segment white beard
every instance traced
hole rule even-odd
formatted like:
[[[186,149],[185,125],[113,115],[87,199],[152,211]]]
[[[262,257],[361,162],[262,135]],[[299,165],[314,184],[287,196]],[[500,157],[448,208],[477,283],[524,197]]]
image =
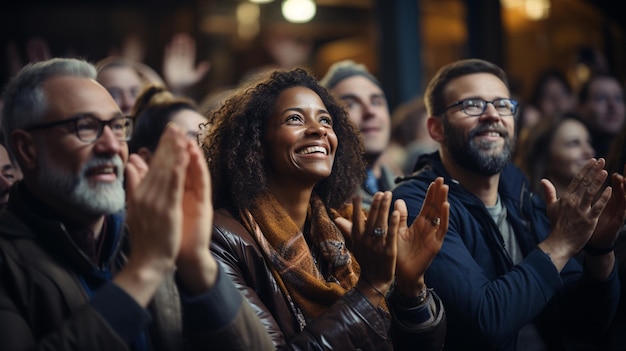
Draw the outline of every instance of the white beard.
[[[117,213],[125,208],[125,192],[123,184],[124,170],[123,163],[118,154],[111,158],[97,156],[90,158],[82,167],[79,174],[70,174],[51,165],[46,151],[42,148],[38,162],[38,167],[45,172],[39,172],[38,183],[40,189],[59,201],[60,205],[66,203],[72,207],[83,210],[89,213],[99,215]],[[85,175],[88,170],[106,164],[115,164],[117,179],[111,183],[90,183]]]

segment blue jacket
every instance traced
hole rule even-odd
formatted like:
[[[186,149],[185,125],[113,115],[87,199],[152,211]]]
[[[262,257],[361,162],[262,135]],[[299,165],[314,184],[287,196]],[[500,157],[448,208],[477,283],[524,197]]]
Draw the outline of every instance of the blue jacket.
[[[605,281],[599,281],[586,272],[578,259],[572,259],[559,274],[548,256],[536,247],[551,232],[545,204],[537,195],[529,192],[527,179],[519,169],[510,163],[500,175],[499,194],[524,256],[524,260],[515,266],[504,248],[503,239],[496,224],[481,201],[450,176],[443,167],[439,152],[421,156],[416,166],[417,172],[401,181],[393,191],[394,199],[405,199],[409,213],[409,223],[413,222],[420,210],[429,184],[438,176],[442,176],[449,188],[450,215],[448,232],[441,250],[432,263],[425,276],[427,285],[435,289],[443,301],[448,318],[448,331],[446,339],[446,350],[516,350],[517,332],[526,324],[534,322],[550,350],[563,350],[596,344],[612,320],[619,298],[619,282],[615,269]]]

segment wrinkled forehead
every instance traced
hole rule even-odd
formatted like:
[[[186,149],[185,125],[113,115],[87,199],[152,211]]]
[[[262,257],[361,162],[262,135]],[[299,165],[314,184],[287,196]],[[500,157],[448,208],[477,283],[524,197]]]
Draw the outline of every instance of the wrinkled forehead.
[[[44,119],[46,121],[53,121],[70,118],[80,114],[91,114],[102,119],[109,119],[114,116],[122,114],[118,106],[105,88],[93,79],[78,77],[61,76],[51,78],[46,81],[43,86],[44,93],[47,104],[47,110]]]

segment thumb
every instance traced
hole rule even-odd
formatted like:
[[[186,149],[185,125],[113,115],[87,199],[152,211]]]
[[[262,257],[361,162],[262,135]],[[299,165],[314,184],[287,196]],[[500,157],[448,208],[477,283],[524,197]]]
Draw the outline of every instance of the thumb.
[[[337,217],[334,221],[337,226],[340,230],[346,239],[351,239],[352,223],[348,219],[341,217]]]
[[[136,190],[148,171],[148,167],[145,161],[139,155],[135,154],[130,154],[127,165],[125,171],[125,181],[126,187],[127,199],[132,197]]]
[[[206,61],[201,61],[203,62],[198,63],[196,67],[195,72],[198,78],[198,80],[205,76],[210,69],[211,65],[210,62]]]
[[[557,201],[556,190],[554,186],[549,180],[544,178],[540,181],[542,186],[546,201],[547,205],[551,205]]]
[[[395,201],[394,205],[394,209],[398,211],[400,216],[399,217],[399,226],[400,230],[401,230],[408,227],[408,210],[405,201],[401,199],[399,199]]]

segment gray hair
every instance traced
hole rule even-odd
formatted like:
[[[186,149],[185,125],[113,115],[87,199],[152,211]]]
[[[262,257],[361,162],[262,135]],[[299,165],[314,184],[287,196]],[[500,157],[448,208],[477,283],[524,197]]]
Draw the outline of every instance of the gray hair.
[[[47,101],[43,89],[43,84],[52,77],[61,76],[79,77],[95,79],[97,73],[95,67],[90,63],[84,60],[72,58],[53,58],[48,60],[35,63],[29,63],[14,76],[7,85],[3,94],[3,103],[0,125],[9,155],[12,160],[16,160],[11,140],[11,135],[13,131],[31,126],[42,120],[48,108]]]

